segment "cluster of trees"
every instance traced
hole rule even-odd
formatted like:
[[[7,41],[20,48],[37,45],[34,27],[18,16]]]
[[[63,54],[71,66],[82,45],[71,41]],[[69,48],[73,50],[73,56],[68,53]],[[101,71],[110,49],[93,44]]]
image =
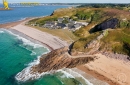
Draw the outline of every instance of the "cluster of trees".
[[[130,7],[130,4],[106,4],[108,3],[104,4],[105,3],[101,4],[84,4],[78,7],[88,7],[92,8],[90,7],[95,8],[104,8],[108,7],[112,8],[116,8],[120,7],[118,8],[123,7]]]
[[[102,12],[98,10],[96,11],[92,11],[86,12],[80,11],[75,14],[75,16],[76,16],[78,20],[86,20],[90,22],[95,22],[99,21],[102,16]]]
[[[91,15],[87,13],[81,12],[77,12],[75,16],[79,19],[81,20],[85,20],[91,17]]]
[[[102,16],[102,12],[97,10],[98,11],[95,11],[93,15],[91,17],[91,22],[96,22],[100,21]]]
[[[120,22],[119,20],[119,24],[118,27],[121,28],[130,28],[130,20],[126,21],[128,20],[121,20]]]
[[[74,16],[78,17],[76,18],[80,20],[84,20],[91,19],[93,12],[92,11],[88,12],[78,11],[77,12]]]

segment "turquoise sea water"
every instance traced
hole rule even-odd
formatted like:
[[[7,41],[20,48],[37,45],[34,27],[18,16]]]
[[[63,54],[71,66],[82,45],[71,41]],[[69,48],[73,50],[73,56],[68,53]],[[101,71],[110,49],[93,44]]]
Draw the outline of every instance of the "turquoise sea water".
[[[79,77],[75,78],[66,72],[64,72],[60,71],[53,74],[49,74],[44,76],[39,79],[22,82],[17,81],[15,78],[16,74],[17,74],[30,65],[30,63],[37,59],[37,57],[43,54],[48,52],[48,49],[39,44],[37,44],[31,41],[14,34],[4,29],[0,29],[0,85],[91,85],[85,82],[87,81],[84,80]],[[65,8],[69,6],[42,6],[28,7],[10,6],[14,9],[13,10],[7,11],[0,11],[0,23],[5,23],[20,20],[27,17],[37,17],[42,16],[49,15],[56,9],[61,8]],[[1,8],[3,6],[1,5],[0,5]]]
[[[30,43],[30,44],[29,46],[29,42],[27,46],[25,42],[24,44],[24,41],[22,41],[15,36],[6,31],[2,31],[4,30],[0,31],[0,85],[15,85],[16,82],[15,81],[14,77],[16,74],[17,73],[26,67],[27,67],[30,62],[31,62],[39,56],[43,54],[44,52],[48,52],[48,50],[46,48],[42,47],[37,47],[31,46],[31,44],[32,44],[36,45],[34,43]],[[37,54],[34,54],[35,53]]]
[[[79,78],[75,79],[75,78],[61,71],[60,73],[60,71],[53,74],[49,74],[44,76],[39,79],[33,80],[32,81],[20,82],[15,79],[16,74],[23,70],[24,68],[28,67],[30,63],[37,59],[37,57],[45,53],[49,52],[48,49],[43,47],[42,45],[34,43],[26,39],[19,36],[17,36],[11,33],[11,32],[4,29],[0,29],[0,85],[87,85],[84,80],[83,80]],[[80,80],[82,81],[79,81]]]

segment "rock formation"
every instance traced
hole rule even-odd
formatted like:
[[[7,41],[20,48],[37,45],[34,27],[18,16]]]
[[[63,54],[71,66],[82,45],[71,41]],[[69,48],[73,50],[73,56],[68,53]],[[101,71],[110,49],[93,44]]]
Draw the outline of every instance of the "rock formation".
[[[88,54],[93,54],[98,51],[99,51],[100,45],[101,47],[100,41],[103,37],[107,35],[108,30],[104,30],[103,33],[102,33],[98,36],[97,37],[97,38],[86,44],[85,48],[90,50],[89,51],[85,53]]]
[[[88,63],[91,61],[95,61],[93,60],[98,58],[97,57],[90,55],[76,56],[72,56],[68,54],[68,47],[63,47],[65,48],[58,49],[51,52],[42,56],[40,59],[40,62],[37,64],[36,64],[33,66],[28,67],[24,69],[15,76],[16,80],[21,81],[33,80],[34,79],[39,78],[43,75],[49,72],[51,72],[59,69],[66,68],[72,68],[77,66],[80,65]]]
[[[40,64],[37,65],[31,68],[33,68],[32,70],[35,72],[36,71],[40,73],[45,72],[52,70],[56,70],[64,68],[72,68],[77,66],[80,65],[87,63],[89,63],[89,62],[94,60],[95,57],[89,56],[87,58],[87,55],[83,57],[79,57],[71,56],[68,54],[68,50],[66,46],[65,48],[60,48],[62,49],[55,50],[47,54],[42,56],[40,60]]]

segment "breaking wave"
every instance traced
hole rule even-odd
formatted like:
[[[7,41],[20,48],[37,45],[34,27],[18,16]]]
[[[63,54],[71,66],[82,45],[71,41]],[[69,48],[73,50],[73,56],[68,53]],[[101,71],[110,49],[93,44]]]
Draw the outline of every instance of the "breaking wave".
[[[4,33],[4,31],[0,31],[0,33]]]
[[[11,31],[4,29],[3,28],[1,32],[4,32],[5,31],[14,36],[16,36],[17,41],[18,39],[18,44],[22,47],[27,49],[28,50],[32,52],[30,55],[36,55],[38,53],[34,52],[37,50],[35,49],[40,49],[40,47],[43,51],[43,49],[47,49],[48,53],[49,52],[51,51],[46,47],[39,43],[35,43],[27,39],[16,34]]]

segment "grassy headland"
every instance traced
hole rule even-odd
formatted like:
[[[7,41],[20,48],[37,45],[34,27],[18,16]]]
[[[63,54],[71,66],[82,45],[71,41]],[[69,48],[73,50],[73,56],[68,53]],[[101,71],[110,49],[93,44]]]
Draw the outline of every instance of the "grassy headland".
[[[121,6],[117,8],[117,6],[115,7],[108,7],[104,8],[100,7],[95,7],[97,8],[92,7],[80,6],[82,7],[72,8],[68,8],[55,10],[50,16],[42,17],[44,18],[39,18],[29,21],[28,25],[35,24],[35,28],[45,32],[47,32],[56,36],[58,36],[63,39],[69,41],[76,41],[73,43],[72,50],[73,50],[84,52],[88,49],[84,47],[102,33],[102,30],[100,30],[99,32],[96,27],[97,26],[101,26],[106,28],[106,29],[102,29],[104,30],[108,29],[108,28],[112,28],[112,30],[108,30],[108,32],[107,36],[104,36],[100,41],[100,46],[99,50],[103,50],[121,54],[125,54],[130,55],[130,17],[130,12],[127,10],[124,9],[127,8],[123,6],[122,9],[118,9],[122,7]],[[72,32],[72,31],[61,29],[49,29],[41,27],[45,24],[46,21],[56,21],[57,19],[58,18],[67,16],[76,21],[88,22],[90,24],[87,26],[83,27],[78,30]],[[116,19],[117,19],[116,23],[113,28],[111,25],[113,25],[112,23],[116,21],[114,20],[113,22],[112,19]],[[97,30],[96,31],[92,32],[89,31],[93,29]],[[108,24],[110,26],[105,26]],[[107,24],[104,24],[105,23]]]

